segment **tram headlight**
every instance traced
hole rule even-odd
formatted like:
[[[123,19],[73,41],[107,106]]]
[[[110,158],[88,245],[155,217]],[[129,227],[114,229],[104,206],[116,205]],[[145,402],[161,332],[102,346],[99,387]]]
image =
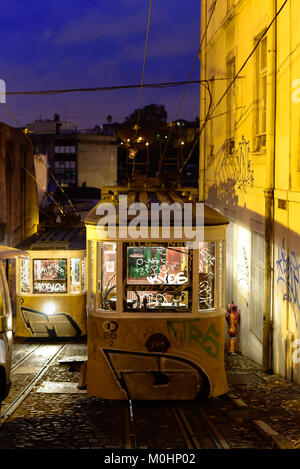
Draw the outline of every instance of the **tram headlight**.
[[[56,306],[53,302],[49,302],[45,304],[44,308],[44,312],[49,315],[52,315],[56,313]]]

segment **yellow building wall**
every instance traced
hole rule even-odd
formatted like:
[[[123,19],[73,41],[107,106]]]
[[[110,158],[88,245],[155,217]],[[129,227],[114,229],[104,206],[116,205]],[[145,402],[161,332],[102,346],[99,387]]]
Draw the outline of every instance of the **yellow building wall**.
[[[254,232],[264,237],[265,223],[265,192],[274,177],[274,242],[272,254],[272,284],[271,307],[272,314],[273,366],[275,371],[296,382],[300,382],[300,366],[292,360],[293,341],[300,337],[300,286],[298,274],[300,266],[300,80],[300,1],[289,0],[277,17],[277,51],[271,39],[275,29],[275,21],[267,34],[267,141],[265,150],[256,151],[255,128],[255,105],[256,53],[251,56],[235,81],[233,111],[235,145],[231,155],[226,150],[228,107],[227,96],[218,104],[231,81],[228,72],[227,62],[235,58],[235,71],[239,72],[254,47],[256,38],[265,30],[274,18],[274,0],[238,0],[230,2],[224,1],[217,2],[200,55],[201,79],[216,79],[210,83],[213,96],[212,114],[200,138],[200,160],[205,159],[205,197],[207,203],[225,215],[230,213],[235,221],[233,259],[231,273],[227,281],[232,283],[233,298],[239,305],[241,313],[240,347],[242,352],[260,363],[262,359],[262,339],[253,332],[253,317],[252,300],[254,263],[259,264],[259,259],[254,259],[253,246]],[[205,31],[204,18],[209,19],[213,0],[202,1],[202,11],[201,38]],[[209,98],[201,86],[200,119],[204,122],[208,108]],[[275,79],[276,88],[276,102],[271,98]],[[276,109],[275,136],[271,133],[275,115]],[[285,1],[281,0],[276,3],[278,11]],[[271,66],[276,58],[276,75]],[[272,141],[275,147],[273,152]]]

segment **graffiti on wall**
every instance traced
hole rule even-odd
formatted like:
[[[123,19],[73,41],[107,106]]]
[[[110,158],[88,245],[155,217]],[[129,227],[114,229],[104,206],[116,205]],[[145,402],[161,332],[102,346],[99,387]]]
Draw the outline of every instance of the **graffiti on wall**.
[[[289,256],[285,247],[285,242],[283,237],[281,248],[278,248],[278,254],[276,263],[277,273],[277,284],[284,284],[286,291],[283,295],[282,299],[289,302],[294,314],[296,323],[297,324],[297,319],[296,312],[300,312],[300,299],[299,276],[300,264],[296,255],[295,252],[291,252]]]
[[[238,276],[238,282],[245,282],[246,286],[249,287],[249,272],[250,272],[248,259],[247,256],[247,252],[245,246],[243,246],[242,249],[242,262],[237,264]]]
[[[237,190],[240,190],[246,193],[247,187],[253,187],[254,181],[254,175],[253,164],[251,160],[251,154],[250,141],[244,136],[242,136],[241,140],[238,144],[238,148],[234,147],[229,151],[228,146],[225,142],[217,156],[215,172],[215,179],[216,183],[209,188],[208,200],[213,203],[218,199],[222,201],[223,205],[230,207],[238,205],[238,195]]]

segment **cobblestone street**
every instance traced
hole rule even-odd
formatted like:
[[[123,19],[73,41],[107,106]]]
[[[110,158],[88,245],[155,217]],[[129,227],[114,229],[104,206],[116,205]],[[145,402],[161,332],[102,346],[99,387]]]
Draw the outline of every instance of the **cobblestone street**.
[[[80,372],[80,363],[86,358],[86,344],[82,342],[53,343],[23,342],[15,341],[11,392],[2,405],[1,414],[0,449],[24,448],[29,449],[130,449],[134,448],[145,449],[224,448],[270,449],[275,448],[300,448],[300,387],[275,375],[271,376],[261,373],[259,365],[240,355],[234,355],[226,358],[230,390],[229,394],[216,399],[177,403],[163,402],[133,402],[134,438],[133,443],[127,402],[101,400],[87,395],[86,391],[77,388]],[[11,406],[20,395],[22,400],[11,411]],[[23,394],[28,387],[28,395]],[[203,414],[209,425],[203,420]]]

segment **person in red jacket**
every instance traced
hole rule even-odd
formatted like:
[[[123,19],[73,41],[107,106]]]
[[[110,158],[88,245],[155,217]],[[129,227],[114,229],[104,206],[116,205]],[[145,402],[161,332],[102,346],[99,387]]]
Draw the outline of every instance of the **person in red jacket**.
[[[240,322],[240,314],[238,308],[238,307],[233,301],[228,307],[226,315],[226,320],[228,325],[229,343],[228,348],[228,352],[229,354],[236,353],[236,343],[238,328],[238,326]]]

